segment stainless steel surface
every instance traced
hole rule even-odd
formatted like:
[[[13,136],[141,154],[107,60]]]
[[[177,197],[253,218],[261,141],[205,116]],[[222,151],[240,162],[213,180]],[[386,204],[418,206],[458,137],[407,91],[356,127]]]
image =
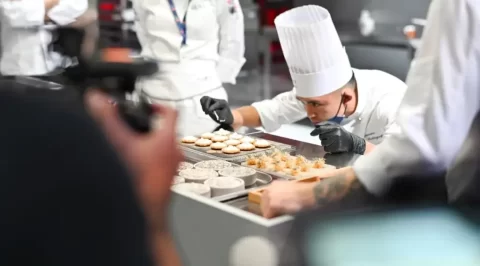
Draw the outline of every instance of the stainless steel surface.
[[[256,181],[254,185],[246,187],[244,190],[237,192],[231,193],[217,197],[211,198],[216,201],[223,202],[236,198],[248,195],[249,191],[251,191],[267,185],[271,183],[274,178],[270,175],[260,171],[256,171],[255,178],[256,176]],[[184,149],[184,153],[185,159],[184,161],[195,164],[199,162],[207,160],[211,160],[211,158],[205,157],[201,154]],[[241,167],[237,164],[232,163],[232,167]]]

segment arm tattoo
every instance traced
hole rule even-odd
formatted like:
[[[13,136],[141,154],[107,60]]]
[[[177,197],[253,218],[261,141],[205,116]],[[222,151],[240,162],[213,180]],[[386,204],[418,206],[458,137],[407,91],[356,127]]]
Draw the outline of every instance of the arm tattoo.
[[[323,205],[332,202],[340,200],[344,198],[353,192],[361,190],[365,191],[361,183],[356,179],[350,181],[344,173],[338,175],[324,180],[320,182],[315,186],[314,191],[315,198],[318,205]]]

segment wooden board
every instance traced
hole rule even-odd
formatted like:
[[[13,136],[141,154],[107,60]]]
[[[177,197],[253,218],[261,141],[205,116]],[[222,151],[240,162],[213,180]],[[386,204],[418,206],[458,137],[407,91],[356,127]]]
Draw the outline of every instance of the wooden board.
[[[262,195],[264,190],[265,190],[263,187],[262,189],[251,191],[248,194],[248,201],[253,203],[260,204],[261,204]],[[311,183],[318,182],[323,178],[317,177],[306,177],[308,178],[303,178],[295,180],[289,181],[287,182],[300,183]]]

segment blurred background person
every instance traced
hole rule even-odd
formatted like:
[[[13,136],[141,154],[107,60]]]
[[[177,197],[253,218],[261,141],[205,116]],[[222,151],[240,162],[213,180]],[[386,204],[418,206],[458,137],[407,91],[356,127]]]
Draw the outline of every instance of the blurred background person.
[[[62,69],[71,65],[71,60],[62,56],[57,52],[53,51],[52,43],[56,38],[53,28],[48,28],[48,26],[61,26],[74,25],[77,23],[85,24],[84,20],[94,20],[96,11],[88,10],[88,0],[17,0],[15,1],[3,1],[0,3],[1,29],[1,41],[2,55],[0,61],[0,71],[2,75],[7,76],[17,75],[40,76],[48,75],[53,76],[58,75]]]
[[[173,107],[179,111],[178,133],[182,135],[197,135],[209,131],[213,131],[218,125],[203,112],[199,101],[201,97],[206,96],[227,100],[227,94],[221,83],[228,83],[235,84],[237,75],[245,62],[244,55],[245,50],[244,41],[244,22],[241,7],[238,0],[192,1],[180,0],[145,1],[133,0],[133,7],[136,14],[136,22],[135,27],[142,51],[140,56],[161,62],[160,70],[157,74],[151,77],[140,79],[137,84],[137,93],[146,97],[149,101]]]
[[[79,265],[177,265],[181,264],[170,236],[167,219],[167,212],[170,195],[170,185],[179,163],[182,159],[182,154],[175,141],[176,111],[156,106],[154,111],[163,117],[164,128],[143,135],[137,134],[120,119],[115,107],[109,103],[109,97],[97,92],[91,92],[86,96],[88,109],[100,128],[94,122],[85,111],[81,112],[55,97],[37,97],[37,94],[19,93],[10,89],[0,80],[0,118],[2,122],[0,157],[4,163],[0,167],[2,182],[0,189],[0,209],[2,216],[0,223],[0,265]],[[45,96],[52,95],[56,91],[41,91]]]

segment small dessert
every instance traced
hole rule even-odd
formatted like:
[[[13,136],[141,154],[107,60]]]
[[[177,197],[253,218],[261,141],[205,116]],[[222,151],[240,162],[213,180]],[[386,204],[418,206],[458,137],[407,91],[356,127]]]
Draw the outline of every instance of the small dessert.
[[[284,166],[281,164],[275,164],[275,166],[274,171],[277,172],[282,172],[284,170]]]
[[[212,143],[212,141],[208,139],[206,139],[200,138],[202,139],[198,139],[195,143],[196,146],[203,147],[207,147],[211,145]]]
[[[249,157],[246,162],[247,165],[252,166],[256,166],[258,162],[258,159],[254,157]]]
[[[224,142],[224,143],[228,145],[229,146],[236,146],[242,143],[241,142],[240,140],[230,139]]]
[[[299,175],[299,171],[295,168],[291,170],[290,175],[293,176],[298,176]]]
[[[228,137],[232,140],[240,140],[244,137],[243,136],[237,133],[234,133]]]
[[[265,140],[256,140],[254,143],[255,147],[260,148],[266,148],[270,147],[271,144],[269,144],[271,143]]]
[[[214,142],[223,142],[228,140],[228,137],[226,136],[216,135],[214,136],[210,139]]]
[[[186,182],[201,183],[205,182],[207,179],[218,176],[218,174],[215,170],[209,169],[186,169],[179,172],[179,176],[183,177],[184,178]]]
[[[213,133],[216,135],[223,136],[228,136],[232,134],[232,132],[222,129],[219,130]]]
[[[214,142],[216,143],[212,143],[210,147],[211,149],[216,150],[221,150],[229,145],[226,144],[221,142]]]
[[[300,171],[303,172],[308,172],[310,170],[310,166],[308,164],[304,164],[304,165],[300,167]]]
[[[203,161],[198,163],[194,165],[195,169],[210,169],[218,171],[219,170],[233,166],[232,165],[232,164],[226,161],[220,160],[206,160],[208,161]]]
[[[187,169],[191,169],[193,168],[193,164],[186,162],[181,162],[179,165],[178,169],[177,170],[179,171]]]
[[[267,163],[265,161],[259,160],[258,159],[256,167],[260,169],[264,169],[267,168]]]
[[[228,146],[222,149],[222,151],[223,153],[228,154],[236,154],[240,152],[240,149],[234,146]]]
[[[325,160],[323,159],[319,159],[315,160],[315,161],[313,165],[313,168],[318,169],[320,169],[324,167],[325,165]]]
[[[248,143],[254,143],[255,141],[256,140],[252,138],[247,136],[247,137],[242,138],[241,141],[243,143],[247,142]]]
[[[174,185],[172,188],[173,190],[181,192],[193,193],[199,195],[207,197],[211,197],[211,190],[209,186],[202,183],[203,184],[195,183],[179,183],[181,184]]]
[[[182,144],[183,143],[189,144],[193,144],[199,139],[193,136],[187,136],[181,139]]]
[[[201,138],[206,139],[210,139],[215,136],[213,133],[208,132],[203,134],[202,133]]]
[[[255,149],[255,146],[253,144],[249,143],[243,143],[237,146],[241,151],[251,151]]]

